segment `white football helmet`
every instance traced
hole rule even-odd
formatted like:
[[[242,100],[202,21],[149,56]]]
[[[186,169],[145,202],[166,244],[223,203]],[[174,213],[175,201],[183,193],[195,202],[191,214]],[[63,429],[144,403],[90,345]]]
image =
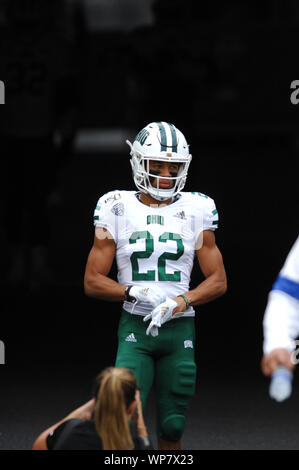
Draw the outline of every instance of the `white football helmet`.
[[[133,144],[128,140],[126,141],[131,149],[131,158],[130,162],[132,167],[134,182],[138,189],[145,193],[149,193],[154,198],[161,201],[166,200],[174,196],[183,189],[186,181],[188,170],[192,157],[189,151],[189,147],[183,134],[172,124],[164,122],[152,122],[142,129],[135,138]],[[149,160],[180,163],[177,175],[172,177],[162,177],[149,171]],[[172,187],[165,189],[160,188],[160,181],[164,179],[173,181]],[[151,180],[157,177],[157,187],[152,187]]]

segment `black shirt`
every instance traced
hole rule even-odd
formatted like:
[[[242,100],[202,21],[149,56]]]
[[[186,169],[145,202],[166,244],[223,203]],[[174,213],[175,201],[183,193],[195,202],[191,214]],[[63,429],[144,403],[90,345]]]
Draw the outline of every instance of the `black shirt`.
[[[101,439],[96,430],[94,421],[90,420],[71,419],[64,422],[48,435],[47,440],[47,446],[49,450],[103,450]],[[134,448],[136,450],[154,449],[150,441],[146,442],[149,439],[139,436],[133,436]]]

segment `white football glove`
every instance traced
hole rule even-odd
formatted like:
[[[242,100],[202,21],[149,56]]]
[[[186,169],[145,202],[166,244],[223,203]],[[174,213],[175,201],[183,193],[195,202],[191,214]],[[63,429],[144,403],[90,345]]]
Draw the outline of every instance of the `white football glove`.
[[[146,331],[147,335],[151,334],[154,337],[158,335],[158,328],[166,322],[170,320],[172,317],[173,310],[178,307],[178,303],[167,296],[166,301],[157,306],[151,313],[145,316],[143,321],[145,322],[151,319],[151,321]],[[175,317],[183,315],[183,312],[179,312],[175,314]]]
[[[130,297],[134,297],[136,300],[135,304],[134,302],[134,306],[139,302],[145,302],[149,303],[154,307],[158,306],[158,305],[166,300],[166,296],[164,292],[158,287],[133,286],[129,291],[129,295]]]

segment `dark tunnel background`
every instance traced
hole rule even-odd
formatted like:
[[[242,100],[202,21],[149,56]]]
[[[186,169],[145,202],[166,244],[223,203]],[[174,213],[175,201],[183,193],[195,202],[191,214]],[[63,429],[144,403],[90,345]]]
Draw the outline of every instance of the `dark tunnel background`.
[[[202,382],[216,384],[218,392],[226,383],[256,383],[267,394],[267,381],[259,371],[262,352],[262,321],[269,291],[298,233],[298,214],[299,108],[291,100],[291,83],[299,77],[296,46],[299,35],[299,7],[295,1],[229,1],[224,3],[169,0],[97,2],[89,0],[54,0],[41,3],[33,0],[1,0],[0,7],[0,79],[5,85],[5,104],[0,107],[1,151],[1,317],[0,340],[5,344],[5,363],[0,368],[4,407],[21,383],[29,390],[31,382],[45,389],[58,407],[51,416],[42,414],[46,427],[67,412],[66,397],[60,404],[54,384],[70,392],[67,383],[78,383],[77,377],[84,377],[86,388],[77,393],[84,400],[92,377],[101,369],[114,363],[117,345],[117,328],[121,305],[88,298],[84,294],[83,279],[86,260],[93,241],[93,211],[100,196],[113,189],[134,190],[126,138],[131,139],[147,123],[160,120],[172,122],[185,134],[193,156],[185,191],[201,191],[214,199],[220,216],[216,239],[223,256],[228,279],[228,292],[220,299],[196,308],[197,341],[196,354],[199,374],[198,401]],[[13,437],[2,428],[0,435],[0,448],[28,448],[31,442]],[[195,265],[191,285],[195,286],[202,278],[200,269]],[[34,413],[39,413],[34,404],[38,386],[27,399]],[[43,428],[41,421],[34,429],[35,437]],[[113,265],[111,274],[115,279],[117,267]],[[71,404],[76,402],[74,396],[69,396]],[[12,418],[8,429],[14,429]]]

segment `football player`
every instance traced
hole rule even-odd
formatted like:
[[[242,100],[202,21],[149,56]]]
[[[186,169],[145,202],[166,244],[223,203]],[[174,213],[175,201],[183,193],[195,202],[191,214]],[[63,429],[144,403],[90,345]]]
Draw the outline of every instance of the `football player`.
[[[94,213],[95,234],[94,243],[87,261],[84,284],[86,294],[109,301],[124,302],[118,330],[118,346],[116,366],[125,366],[131,369],[137,378],[144,407],[154,380],[156,388],[158,449],[180,449],[188,402],[195,392],[196,366],[194,359],[195,331],[194,326],[195,306],[208,302],[224,294],[226,290],[226,275],[221,254],[215,242],[214,232],[218,225],[218,214],[213,199],[201,193],[182,192],[185,184],[191,159],[189,147],[183,134],[172,124],[164,122],[152,122],[140,131],[133,142],[129,142],[133,176],[137,191],[115,190],[100,197]],[[190,278],[195,256],[206,279],[195,288],[189,291]],[[118,277],[117,281],[108,277],[115,256],[117,261]]]
[[[275,282],[269,295],[263,321],[263,329],[264,335],[263,350],[264,354],[261,365],[263,373],[268,376],[272,374],[278,366],[284,366],[293,371],[296,361],[292,354],[296,346],[295,340],[299,335],[299,237],[298,237],[286,259],[284,264]]]

